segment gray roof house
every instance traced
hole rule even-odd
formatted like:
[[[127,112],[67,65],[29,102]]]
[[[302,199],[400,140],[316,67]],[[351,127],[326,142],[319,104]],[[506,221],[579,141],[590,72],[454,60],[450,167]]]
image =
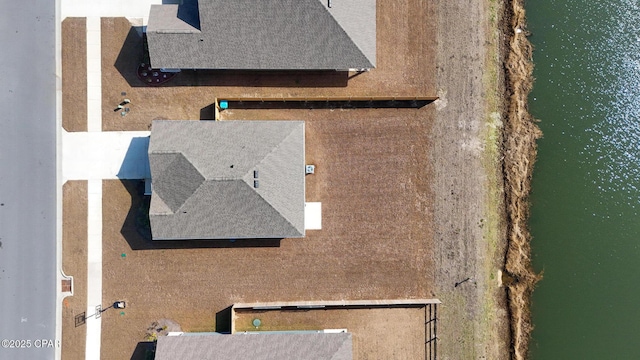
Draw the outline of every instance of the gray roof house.
[[[305,176],[304,131],[304,121],[191,121],[157,120],[152,122],[148,154],[152,181],[152,192],[149,215],[153,240],[268,238],[304,237]]]
[[[151,65],[155,68],[190,69],[294,70],[341,70],[374,68],[376,56],[376,0],[236,0],[232,1],[214,0],[183,0],[183,4],[151,5],[146,34]]]
[[[189,360],[193,359],[206,360],[220,359],[231,360],[352,360],[352,337],[350,333],[256,333],[225,335],[198,335],[192,334],[180,336],[158,336],[155,360]]]

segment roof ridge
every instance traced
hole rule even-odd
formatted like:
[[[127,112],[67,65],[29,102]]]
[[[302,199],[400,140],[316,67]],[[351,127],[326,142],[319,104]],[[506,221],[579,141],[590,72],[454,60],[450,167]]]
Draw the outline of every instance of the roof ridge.
[[[242,183],[249,188],[252,192],[257,194],[259,199],[263,202],[267,204],[269,208],[273,209],[275,212],[279,214],[282,219],[294,229],[297,231],[297,227],[295,226],[277,209],[268,201],[261,195],[249,184],[241,178],[233,181],[238,181]]]
[[[340,345],[332,355],[330,360],[335,360],[342,359],[341,352],[345,347],[347,347],[350,342],[351,338],[353,337],[349,335],[351,334],[347,332],[348,336],[344,337],[342,342]]]
[[[162,197],[157,194],[156,195],[155,197],[152,197],[151,201],[155,201],[153,202],[160,204],[158,205],[164,209],[166,209],[169,214],[175,214],[162,198]],[[160,215],[166,216],[168,214],[157,214]]]
[[[177,211],[173,212],[175,214],[181,210],[189,200],[190,199],[194,196],[194,194],[198,192],[198,191],[203,185],[209,181],[215,181],[207,179],[198,169],[198,171],[203,178],[204,180],[200,183],[198,187],[194,189],[194,190],[176,210]]]
[[[188,201],[207,180],[207,177],[203,174],[201,170],[196,167],[185,154],[181,151],[175,151],[175,153],[179,154],[189,165],[195,169],[198,174],[202,177],[203,181],[201,181],[199,185],[188,195],[180,205],[173,213],[174,214],[178,213],[182,208]],[[178,161],[178,157],[172,161],[171,166],[177,159]],[[164,198],[163,201],[164,203]]]
[[[253,186],[243,179],[248,175],[257,167],[261,164],[271,155],[277,150],[279,149],[284,142],[294,135],[296,128],[302,126],[303,128],[303,124],[296,124],[291,129],[288,134],[284,137],[282,139],[276,146],[272,147],[271,151],[268,153],[258,162],[241,177],[240,178],[246,185],[251,187],[254,192],[258,193],[259,197],[272,208],[294,229],[298,229],[287,217],[283,215],[281,211],[275,207],[253,188]],[[300,169],[301,173],[304,169]]]
[[[250,174],[254,169],[254,168],[263,163],[265,159],[275,152],[289,137],[291,137],[294,132],[295,128],[292,128],[288,134],[282,138],[282,139],[277,145],[273,146],[269,152],[259,161],[244,174],[240,177],[239,178],[243,180],[243,181],[249,185],[251,185],[245,181],[244,181],[244,177]],[[296,124],[297,126],[301,126],[301,124]],[[256,120],[251,120],[254,121]]]
[[[360,46],[354,40],[344,28],[341,24],[329,10],[328,8],[323,5],[322,5],[321,1],[317,0],[313,1],[318,4],[338,26],[340,30],[349,40],[355,47],[363,57],[368,62],[370,66],[374,66],[373,64],[368,57],[364,52]]]

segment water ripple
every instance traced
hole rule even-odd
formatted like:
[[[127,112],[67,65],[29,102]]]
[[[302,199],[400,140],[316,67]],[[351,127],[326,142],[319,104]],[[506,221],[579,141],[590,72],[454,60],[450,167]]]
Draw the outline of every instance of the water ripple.
[[[593,102],[596,111],[592,115],[592,125],[586,128],[585,132],[590,138],[584,149],[582,161],[588,162],[595,173],[590,173],[588,180],[592,182],[605,194],[613,194],[624,195],[633,207],[640,199],[640,23],[640,6],[637,1],[620,1],[619,5],[611,6],[611,3],[595,4],[591,9],[595,13],[587,18],[595,19],[606,15],[610,20],[610,27],[600,29],[602,38],[587,42],[585,48],[588,52],[588,70],[595,80],[595,91],[599,96],[590,98]]]

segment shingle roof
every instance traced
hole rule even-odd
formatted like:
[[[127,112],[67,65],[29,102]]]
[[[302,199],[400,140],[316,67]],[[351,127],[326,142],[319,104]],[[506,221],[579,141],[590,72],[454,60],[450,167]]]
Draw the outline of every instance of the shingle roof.
[[[150,12],[150,18],[152,17],[155,24],[162,24],[162,29],[158,29],[155,31],[163,31],[171,33],[200,33],[200,26],[197,2],[193,2],[195,6],[180,6],[176,4],[168,4],[160,6],[152,6]]]
[[[151,65],[156,68],[233,69],[275,70],[332,69],[375,68],[376,46],[376,0],[332,0],[332,8],[328,7],[329,0],[184,0],[188,3],[197,1],[199,17],[199,31],[193,31],[196,27],[185,30],[185,21],[177,18],[181,10],[163,9],[169,5],[152,5],[147,28],[147,35]],[[192,18],[192,11],[185,10],[183,18]],[[193,4],[180,6],[193,10]]]
[[[192,359],[207,360],[214,359],[239,360],[352,360],[352,338],[350,333],[270,333],[266,332],[258,334],[208,335],[170,336],[158,337],[155,360],[175,360]]]
[[[304,123],[300,121],[153,121],[149,147],[149,159],[153,186],[153,190],[149,214],[153,239],[218,239],[241,238],[279,238],[304,236]]]

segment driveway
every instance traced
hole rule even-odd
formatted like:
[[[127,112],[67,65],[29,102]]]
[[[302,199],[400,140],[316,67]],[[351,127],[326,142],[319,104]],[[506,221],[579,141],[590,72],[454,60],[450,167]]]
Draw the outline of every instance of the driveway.
[[[62,170],[64,180],[91,180],[114,179],[141,179],[150,178],[150,172],[147,152],[149,141],[149,131],[115,132],[62,132],[62,155],[63,159]]]

